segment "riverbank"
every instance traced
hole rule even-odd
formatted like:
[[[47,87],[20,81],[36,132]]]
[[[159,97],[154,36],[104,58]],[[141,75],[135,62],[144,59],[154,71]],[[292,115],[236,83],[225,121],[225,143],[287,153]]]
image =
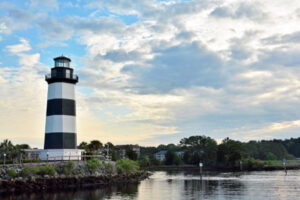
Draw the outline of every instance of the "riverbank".
[[[34,192],[48,190],[54,190],[74,188],[83,188],[101,185],[105,185],[129,183],[136,183],[148,177],[151,173],[139,170],[139,167],[136,162],[126,159],[122,159],[116,162],[110,161],[100,161],[96,159],[92,159],[87,161],[79,161],[75,162],[71,161],[63,162],[35,163],[23,165],[5,165],[0,166],[0,193],[23,192]]]
[[[236,167],[207,167],[203,167],[203,171],[213,171],[224,172],[228,172],[233,171],[231,172],[238,171],[268,171],[283,170],[285,169],[283,165],[254,165],[256,166],[246,167],[245,166],[241,168],[240,166]],[[171,171],[191,170],[200,170],[199,166],[195,165],[162,165],[158,166],[154,166],[143,168],[144,170],[155,171],[166,171],[173,170]],[[298,165],[287,165],[286,168],[288,170],[296,170],[300,169],[300,165],[296,164]]]
[[[23,178],[20,177],[8,180],[0,180],[0,193],[9,193],[30,192],[36,192],[54,190],[61,190],[73,188],[82,188],[95,187],[101,185],[125,184],[132,183],[137,183],[149,177],[150,173],[148,172],[138,172],[131,174],[113,174],[105,175],[83,176],[47,176],[36,178],[35,177]]]

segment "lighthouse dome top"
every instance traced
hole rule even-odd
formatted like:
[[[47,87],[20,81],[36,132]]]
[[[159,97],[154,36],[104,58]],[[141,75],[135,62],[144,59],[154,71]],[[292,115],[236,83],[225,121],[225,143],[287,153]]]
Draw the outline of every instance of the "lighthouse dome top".
[[[61,56],[54,58],[55,63],[55,67],[70,67],[70,65],[71,59],[62,55],[63,56]]]

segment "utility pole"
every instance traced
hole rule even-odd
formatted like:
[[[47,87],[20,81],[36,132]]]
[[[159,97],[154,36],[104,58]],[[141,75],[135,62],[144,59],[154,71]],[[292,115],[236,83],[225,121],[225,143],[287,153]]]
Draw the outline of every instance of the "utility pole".
[[[200,177],[202,180],[202,171],[203,163],[201,162],[199,163],[200,171]]]
[[[4,166],[6,163],[6,153],[3,154],[4,158]]]

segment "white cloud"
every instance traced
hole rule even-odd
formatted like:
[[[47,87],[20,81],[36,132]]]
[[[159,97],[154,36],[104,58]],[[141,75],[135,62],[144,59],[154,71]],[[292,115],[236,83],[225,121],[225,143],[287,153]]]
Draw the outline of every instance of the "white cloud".
[[[19,54],[19,64],[22,66],[27,67],[31,67],[35,66],[39,63],[40,55],[41,54],[38,53],[34,54]]]
[[[23,38],[22,38],[18,41],[22,42],[20,44],[12,45],[10,45],[6,46],[6,49],[11,53],[15,54],[20,53],[22,52],[31,50],[31,47],[28,41]]]
[[[5,22],[0,22],[0,33],[9,33],[10,31],[7,26]]]

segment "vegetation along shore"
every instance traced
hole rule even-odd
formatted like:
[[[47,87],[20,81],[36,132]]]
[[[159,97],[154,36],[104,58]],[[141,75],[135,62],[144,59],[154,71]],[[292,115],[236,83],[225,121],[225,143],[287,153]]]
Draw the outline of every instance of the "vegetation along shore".
[[[147,178],[150,174],[147,172],[140,170],[137,162],[127,159],[121,159],[116,162],[110,161],[112,162],[104,161],[101,162],[97,159],[94,158],[87,161],[80,161],[74,162],[74,161],[46,163],[31,163],[20,165],[2,165],[0,169],[0,193],[19,192],[31,192],[45,190],[53,190],[75,188],[94,187],[92,186],[130,183],[134,183]]]
[[[81,142],[78,148],[85,150],[85,155],[101,155],[112,161],[117,161],[123,158],[127,158],[138,162],[141,168],[153,167],[166,165],[167,166],[193,165],[198,166],[199,162],[203,163],[204,168],[223,169],[238,169],[242,167],[244,170],[259,169],[264,166],[267,168],[278,168],[283,167],[283,160],[287,160],[287,167],[293,167],[300,166],[300,138],[294,138],[283,140],[274,139],[268,140],[242,142],[226,138],[219,144],[212,138],[205,136],[201,136],[197,135],[181,139],[178,144],[159,145],[156,147],[146,147],[135,145],[114,145],[110,142],[103,144],[98,140],[93,140],[90,142]],[[24,150],[31,148],[26,144],[21,144],[13,145],[9,140],[4,140],[0,145],[0,164],[4,162],[3,154],[6,154],[6,163],[41,162],[38,160],[31,160],[24,155]]]

